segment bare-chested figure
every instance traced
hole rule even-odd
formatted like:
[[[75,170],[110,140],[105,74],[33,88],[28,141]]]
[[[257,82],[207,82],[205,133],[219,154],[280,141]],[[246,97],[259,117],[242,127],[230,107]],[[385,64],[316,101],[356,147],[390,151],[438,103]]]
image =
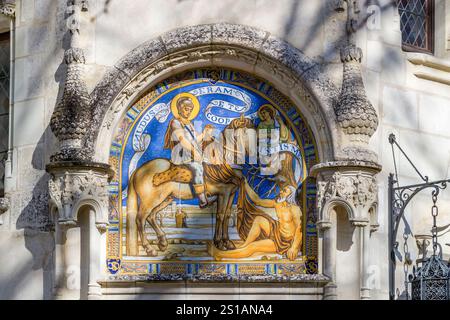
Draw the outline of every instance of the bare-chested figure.
[[[271,253],[286,254],[287,258],[292,261],[296,259],[300,250],[302,242],[301,209],[296,203],[295,198],[295,193],[296,189],[292,186],[286,186],[281,190],[279,195],[275,200],[267,199],[261,199],[248,184],[246,184],[248,195],[253,202],[258,206],[269,208],[275,208],[278,220],[274,219],[267,214],[256,215],[252,217],[250,215],[245,222],[245,218],[240,224],[240,234],[246,234],[245,242],[236,249],[225,251],[217,249],[210,242],[208,245],[208,251],[216,260],[227,259],[236,259],[249,257],[256,253]],[[247,230],[241,231],[246,228],[251,230]]]

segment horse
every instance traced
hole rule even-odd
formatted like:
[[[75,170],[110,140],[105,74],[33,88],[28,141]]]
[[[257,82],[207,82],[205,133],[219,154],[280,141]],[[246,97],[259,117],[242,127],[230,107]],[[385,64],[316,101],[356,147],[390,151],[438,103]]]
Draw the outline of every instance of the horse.
[[[196,198],[190,185],[189,169],[174,165],[169,159],[157,158],[147,162],[135,171],[129,179],[126,218],[127,238],[127,254],[131,256],[137,256],[139,252],[138,247],[138,236],[148,256],[157,256],[157,251],[151,245],[145,235],[145,224],[147,220],[157,235],[157,245],[160,251],[166,251],[168,244],[165,233],[157,222],[157,214],[172,203],[174,199],[189,200]],[[208,149],[215,160],[208,164],[204,163],[204,180],[207,192],[211,196],[217,196],[217,203],[216,222],[214,236],[214,243],[217,248],[223,250],[230,250],[236,248],[233,242],[229,239],[228,228],[233,201],[237,191],[242,184],[244,179],[241,168],[231,166],[224,159],[224,155],[231,156],[234,160],[244,152],[248,152],[248,140],[254,127],[253,122],[249,119],[241,117],[233,120],[220,134],[221,142],[213,142]],[[232,129],[233,135],[225,134],[226,129]]]

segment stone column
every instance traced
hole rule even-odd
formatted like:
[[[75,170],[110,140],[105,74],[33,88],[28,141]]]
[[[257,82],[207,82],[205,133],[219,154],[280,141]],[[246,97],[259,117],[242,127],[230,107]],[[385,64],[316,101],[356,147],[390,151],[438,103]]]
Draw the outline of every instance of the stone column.
[[[334,234],[336,230],[333,228],[331,223],[324,222],[320,223],[319,221],[318,227],[322,241],[322,246],[320,249],[322,253],[322,261],[320,262],[322,266],[322,273],[330,278],[331,282],[327,284],[324,288],[324,293],[323,300],[336,300],[337,297],[336,292],[336,286],[335,282],[336,272],[336,256],[335,252],[336,246],[336,238]]]
[[[359,227],[361,236],[360,237],[362,243],[361,246],[362,250],[361,251],[361,274],[362,278],[361,291],[361,300],[369,300],[370,298],[369,277],[368,271],[369,263],[369,250],[370,232],[370,228],[369,224],[363,224]]]
[[[53,294],[53,298],[57,300],[62,299],[64,295],[63,292],[64,288],[66,288],[66,266],[64,252],[65,252],[64,247],[66,239],[65,238],[65,233],[62,229],[63,227],[56,223],[55,226],[55,248],[54,252],[55,258],[55,270]]]
[[[75,297],[74,292],[85,288],[78,288],[80,277],[76,274],[80,269],[80,263],[82,250],[88,250],[89,272],[87,293],[88,299],[101,299],[101,287],[97,282],[100,278],[100,271],[102,246],[106,246],[106,242],[102,240],[102,235],[106,230],[108,223],[108,194],[107,187],[111,173],[109,165],[92,163],[62,162],[47,165],[47,170],[52,176],[49,182],[50,206],[55,215],[56,232],[55,265],[56,276],[55,299],[59,296],[66,296],[65,292],[69,291],[68,297]],[[87,210],[88,220],[86,226],[89,237],[88,248],[80,248],[80,235],[79,213],[81,209]]]
[[[89,273],[88,296],[88,300],[97,300],[101,299],[101,287],[97,281],[99,280],[100,256],[100,235],[99,231],[96,226],[96,214],[94,210],[90,208],[89,211],[89,226],[88,224],[89,232]]]
[[[10,97],[9,110],[9,122],[8,145],[7,159],[5,160],[4,181],[4,190],[6,194],[10,191],[11,187],[10,178],[11,180],[12,164],[11,166],[12,158],[12,112],[13,97],[14,75],[13,70],[14,52],[14,48],[15,44],[14,40],[15,26],[15,0],[5,0],[0,2],[0,14],[10,18],[11,47],[10,56],[10,83],[9,93]],[[3,225],[3,220],[2,215],[8,210],[10,205],[10,201],[8,197],[0,197],[0,226]]]

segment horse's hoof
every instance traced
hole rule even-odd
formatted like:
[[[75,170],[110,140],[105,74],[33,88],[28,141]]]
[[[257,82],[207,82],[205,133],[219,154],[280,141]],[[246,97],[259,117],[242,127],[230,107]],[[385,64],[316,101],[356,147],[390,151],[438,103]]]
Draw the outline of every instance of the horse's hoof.
[[[220,240],[215,243],[216,248],[223,251],[227,250],[227,248],[225,242],[222,240]]]
[[[225,241],[225,245],[227,249],[228,250],[232,250],[236,249],[236,247],[232,241],[231,240],[227,240]]]
[[[154,249],[149,245],[144,247],[146,252],[148,256],[152,256],[153,257],[157,256],[157,251]]]
[[[159,240],[157,245],[160,250],[161,251],[165,251],[167,249],[168,245],[168,243],[166,239],[164,238]]]

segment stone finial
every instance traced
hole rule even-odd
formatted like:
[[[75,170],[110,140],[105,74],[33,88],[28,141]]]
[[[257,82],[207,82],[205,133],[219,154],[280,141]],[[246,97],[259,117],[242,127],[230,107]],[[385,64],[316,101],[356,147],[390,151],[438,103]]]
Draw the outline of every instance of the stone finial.
[[[378,127],[378,117],[374,108],[367,97],[361,74],[360,62],[362,58],[362,50],[351,43],[341,50],[341,58],[344,65],[343,85],[340,97],[335,109],[337,119],[343,130],[346,134],[350,136],[350,140],[354,140],[367,143]]]
[[[62,98],[56,107],[53,113],[50,124],[52,130],[60,142],[60,150],[50,158],[52,162],[61,161],[87,160],[89,156],[86,152],[85,143],[85,136],[88,128],[90,115],[90,100],[86,84],[83,79],[83,70],[85,59],[83,50],[78,48],[71,48],[65,52],[65,61],[67,65],[67,74]]]
[[[66,79],[62,98],[56,107],[51,118],[50,126],[53,132],[60,142],[59,150],[51,157],[51,162],[68,161],[82,161],[89,160],[90,156],[86,147],[86,135],[90,121],[90,98],[84,78],[84,71],[85,57],[84,50],[78,47],[79,27],[79,16],[75,13],[87,6],[87,1],[80,1],[73,0],[72,4],[72,18],[77,21],[68,27],[71,34],[71,47],[67,49],[64,55],[64,59],[67,67]]]
[[[15,0],[0,0],[0,14],[2,14],[10,18],[14,18],[15,16]]]
[[[359,7],[358,0],[346,0],[348,7],[347,28],[348,40],[347,44],[341,49],[341,60],[344,65],[342,89],[339,99],[335,107],[335,111],[337,120],[344,132],[352,142],[361,142],[367,144],[378,127],[378,117],[376,111],[367,97],[362,77],[361,68],[360,64],[362,60],[362,50],[355,45],[355,35],[357,31]]]

